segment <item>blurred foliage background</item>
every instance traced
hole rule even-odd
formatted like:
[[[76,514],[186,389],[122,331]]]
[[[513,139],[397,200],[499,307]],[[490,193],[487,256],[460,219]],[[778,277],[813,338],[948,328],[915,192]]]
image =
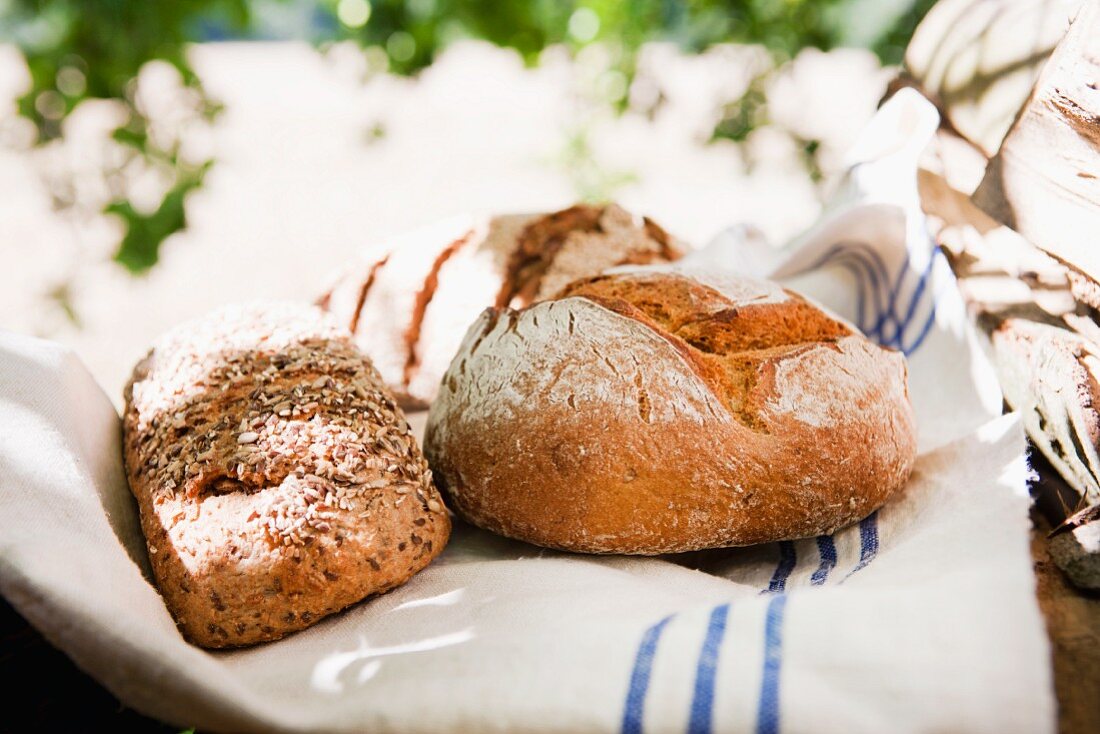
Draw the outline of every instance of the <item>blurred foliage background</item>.
[[[155,168],[168,182],[159,202],[135,204],[121,176],[106,175],[110,191],[103,209],[121,218],[125,228],[114,259],[133,273],[141,273],[156,264],[161,242],[186,225],[184,203],[187,193],[200,186],[213,160],[191,160],[181,153],[179,136],[153,134],[135,83],[144,64],[156,59],[174,66],[198,116],[210,120],[218,114],[218,103],[208,98],[188,62],[187,48],[190,43],[238,39],[306,41],[321,48],[349,40],[361,46],[373,69],[411,75],[428,65],[450,42],[473,37],[517,50],[528,64],[536,64],[543,49],[560,44],[575,52],[592,43],[607,47],[623,82],[607,89],[606,102],[620,110],[626,102],[639,48],[649,41],[671,41],[688,51],[700,51],[720,42],[759,44],[769,51],[776,67],[807,46],[824,50],[852,45],[873,50],[885,65],[899,63],[907,40],[934,0],[588,0],[579,2],[544,0],[189,0],[138,2],[131,0],[0,0],[0,42],[14,44],[25,57],[32,82],[17,104],[20,116],[34,124],[34,145],[44,146],[63,136],[65,118],[86,99],[106,99],[121,102],[126,115],[112,135],[125,151],[117,170],[137,163]],[[741,99],[726,109],[713,137],[741,140],[768,118],[761,75]],[[73,204],[62,184],[53,196],[59,209]],[[808,168],[813,172],[814,141],[805,141]],[[577,154],[583,160],[583,139]]]

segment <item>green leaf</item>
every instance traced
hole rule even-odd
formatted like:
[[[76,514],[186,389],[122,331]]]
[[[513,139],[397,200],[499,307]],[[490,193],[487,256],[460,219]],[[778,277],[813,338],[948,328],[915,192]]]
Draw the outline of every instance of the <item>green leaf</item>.
[[[155,164],[169,166],[178,181],[153,213],[138,213],[126,200],[115,201],[106,210],[122,218],[127,229],[114,258],[133,273],[145,272],[157,262],[161,242],[186,225],[184,200],[188,192],[201,185],[206,166],[194,172],[178,159],[176,146],[163,151],[151,140],[129,94],[143,64],[158,58],[177,68],[185,85],[200,92],[200,115],[211,120],[221,107],[206,96],[186,54],[190,42],[223,37],[270,38],[272,13],[299,12],[309,22],[281,25],[283,35],[320,45],[346,39],[384,49],[396,32],[406,34],[390,45],[402,58],[389,57],[390,70],[413,75],[432,62],[445,46],[457,38],[480,38],[517,51],[527,64],[534,64],[545,47],[560,43],[575,51],[585,45],[570,33],[570,20],[580,7],[592,12],[600,20],[593,41],[609,44],[614,54],[613,68],[632,80],[638,48],[648,41],[672,41],[689,51],[701,51],[718,42],[761,43],[780,62],[808,46],[827,49],[855,41],[868,46],[889,64],[898,61],[910,35],[934,0],[547,0],[371,0],[370,20],[357,29],[344,26],[337,17],[338,0],[176,0],[172,2],[126,2],[115,0],[0,0],[5,9],[0,18],[0,43],[12,43],[24,53],[32,86],[17,102],[18,113],[35,124],[40,145],[61,136],[63,119],[85,98],[121,99],[130,109],[132,121],[112,134],[115,140]],[[632,180],[630,172],[603,170],[580,145],[565,164],[582,198],[603,198]],[[767,107],[762,88],[756,87],[728,108],[713,137],[743,141],[753,129],[767,121]],[[83,93],[58,94],[58,73],[69,66],[77,68],[85,81]],[[377,140],[386,131],[379,126],[368,131],[365,140]],[[816,150],[806,148],[806,161],[816,162]],[[622,112],[624,100],[612,104]]]
[[[134,274],[145,273],[158,262],[161,244],[170,236],[186,227],[185,202],[187,194],[201,185],[209,162],[196,173],[179,182],[169,190],[155,211],[149,214],[138,213],[129,201],[116,201],[107,206],[105,211],[121,217],[126,227],[126,232],[113,259]]]

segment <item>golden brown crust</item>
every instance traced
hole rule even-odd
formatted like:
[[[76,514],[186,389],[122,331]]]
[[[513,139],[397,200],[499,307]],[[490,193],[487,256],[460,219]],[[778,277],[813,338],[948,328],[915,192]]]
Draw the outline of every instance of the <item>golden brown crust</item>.
[[[629,212],[614,204],[599,206],[579,204],[572,207],[534,219],[520,233],[506,269],[501,290],[495,302],[498,307],[522,307],[551,296],[575,278],[597,274],[610,267],[625,265],[641,265],[678,260],[683,254],[671,237],[659,225],[645,217],[639,223]]]
[[[304,627],[367,596],[402,584],[441,551],[449,536],[449,520],[431,480],[431,475],[400,410],[372,367],[342,332],[311,308],[278,304],[229,308],[167,334],[137,367],[125,393],[124,442],[128,480],[139,505],[154,574],[167,605],[187,639],[206,647],[231,647],[276,639]]]
[[[371,359],[404,407],[426,407],[436,394],[442,373],[458,348],[462,332],[484,308],[499,300],[500,305],[517,307],[548,296],[573,279],[598,273],[613,266],[667,262],[679,258],[682,252],[673,239],[652,220],[636,217],[615,204],[603,206],[579,205],[552,214],[495,216],[489,219],[461,219],[419,231],[357,263],[318,300],[318,304],[351,329],[359,346]]]
[[[448,245],[438,254],[425,277],[423,285],[416,297],[410,322],[405,334],[405,347],[407,354],[403,375],[403,385],[407,386],[413,379],[421,361],[419,351],[421,332],[427,307],[433,298],[439,284],[439,273],[445,263],[463,247],[471,243],[474,232],[469,233]],[[359,308],[361,312],[362,303]]]
[[[828,316],[796,294],[787,291],[788,300],[780,308],[773,304],[735,304],[716,289],[690,278],[665,275],[653,278],[610,276],[599,276],[571,283],[558,297],[582,296],[649,327],[667,339],[718,395],[722,395],[732,414],[747,425],[762,429],[754,408],[745,404],[745,398],[755,385],[761,366],[771,358],[785,355],[791,347],[813,343],[830,344],[851,333],[851,329]]]
[[[633,273],[594,278],[568,286],[558,299],[519,311],[489,310],[469,331],[429,417],[424,450],[453,508],[479,526],[542,545],[585,552],[650,554],[754,543],[828,533],[869,514],[905,483],[916,455],[914,429],[902,355],[881,349],[799,297],[767,285],[744,282],[727,292],[676,274]]]

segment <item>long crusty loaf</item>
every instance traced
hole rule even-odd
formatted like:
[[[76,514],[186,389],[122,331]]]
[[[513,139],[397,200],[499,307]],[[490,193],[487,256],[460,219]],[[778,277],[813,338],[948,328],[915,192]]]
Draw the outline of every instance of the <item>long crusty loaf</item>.
[[[755,543],[824,534],[868,515],[904,484],[914,462],[915,436],[903,355],[882,349],[800,297],[771,284],[736,279],[700,281],[681,274],[636,272],[598,277],[573,283],[555,298],[521,310],[489,309],[469,330],[429,415],[424,451],[453,509],[479,526],[540,545],[584,552],[652,554]]]
[[[313,307],[275,304],[228,308],[164,335],[136,368],[125,395],[124,440],[127,475],[137,501],[156,582],[183,635],[206,648],[239,646],[280,638],[366,597],[403,584],[442,550],[451,526],[426,464],[402,414],[375,371],[344,333]]]
[[[681,256],[675,241],[650,219],[636,217],[615,204],[604,206],[580,205],[546,215],[510,215],[487,218],[458,218],[427,227],[368,252],[333,284],[318,303],[348,328],[400,401],[408,407],[425,407],[436,396],[441,378],[459,346],[464,332],[483,309],[491,305],[521,307],[552,294],[571,281],[618,265],[668,262]]]

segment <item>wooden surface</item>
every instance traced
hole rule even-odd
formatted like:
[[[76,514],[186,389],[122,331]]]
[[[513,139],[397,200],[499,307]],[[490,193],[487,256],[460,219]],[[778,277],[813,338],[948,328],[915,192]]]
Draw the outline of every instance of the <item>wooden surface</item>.
[[[1046,538],[1051,526],[1039,512],[1033,512],[1032,553],[1037,582],[1037,594],[1051,641],[1055,684],[1059,706],[1059,731],[1063,734],[1095,734],[1100,731],[1100,594],[1086,594],[1072,587],[1051,560],[1047,551]]]
[[[1100,280],[1100,252],[1095,233],[1100,230],[1100,0],[1087,0],[1043,70],[1030,97],[996,155],[990,161],[984,180],[973,195],[975,203],[997,220],[1014,229],[1032,243],[1077,268],[1094,281]]]
[[[985,159],[995,154],[1032,88],[1039,71],[1065,33],[1068,22],[1077,12],[1082,0],[939,0],[920,21],[905,51],[905,66],[924,94],[935,102],[955,130],[983,151]]]
[[[941,130],[929,158],[918,173],[919,192],[932,232],[950,263],[958,286],[996,368],[1006,402],[1021,415],[1029,437],[1073,489],[1057,496],[1063,500],[1060,517],[1047,516],[1057,525],[1071,516],[1082,520],[1100,504],[1100,331],[1100,310],[1083,298],[1095,282],[1064,264],[974,206],[966,192],[951,184],[951,179],[971,179],[952,170],[961,163],[972,170],[981,163],[954,155],[942,145],[957,138],[949,131]],[[1100,554],[1094,554],[1079,582],[1100,572]]]

